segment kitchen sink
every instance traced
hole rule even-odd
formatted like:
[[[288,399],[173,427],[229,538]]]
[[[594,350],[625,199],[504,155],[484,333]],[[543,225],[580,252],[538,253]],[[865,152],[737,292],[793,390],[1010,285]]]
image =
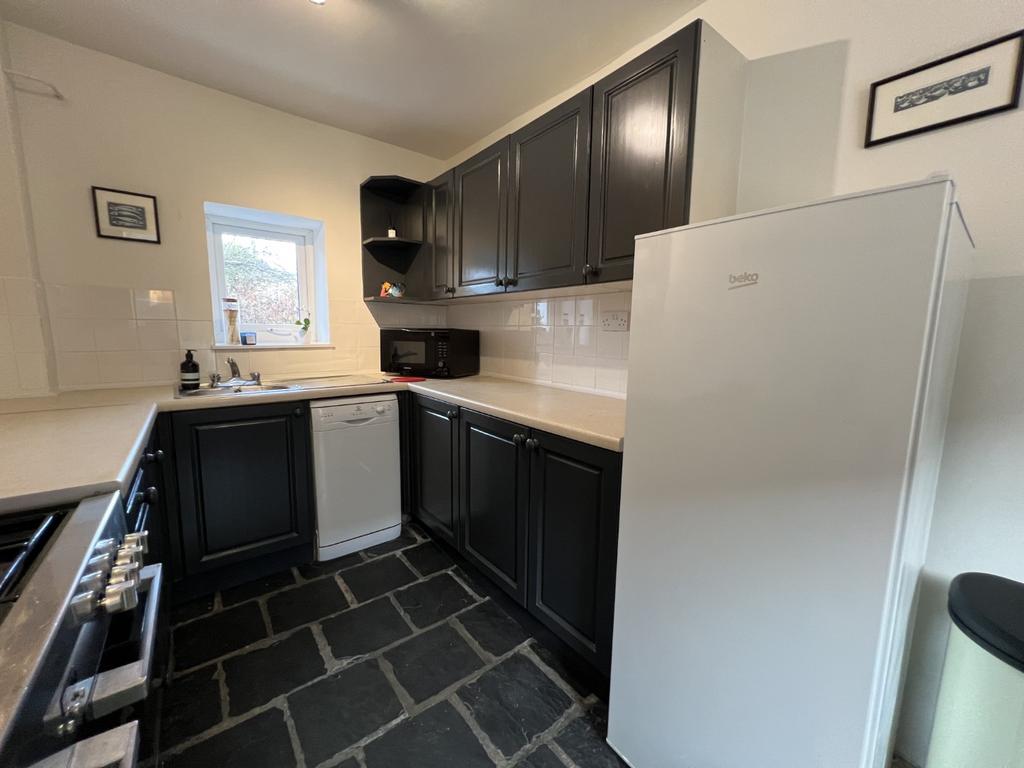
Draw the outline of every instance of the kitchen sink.
[[[176,396],[184,398],[199,397],[205,397],[236,394],[250,394],[294,390],[301,388],[290,384],[265,383],[267,384],[246,384],[234,386],[228,385],[222,385],[215,387],[203,386],[196,390],[178,391]]]

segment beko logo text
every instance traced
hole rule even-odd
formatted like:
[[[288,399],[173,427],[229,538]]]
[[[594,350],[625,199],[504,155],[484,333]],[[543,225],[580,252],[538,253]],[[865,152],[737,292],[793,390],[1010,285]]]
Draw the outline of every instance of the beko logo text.
[[[729,274],[729,290],[758,284],[759,277],[758,273],[745,272],[740,274]]]

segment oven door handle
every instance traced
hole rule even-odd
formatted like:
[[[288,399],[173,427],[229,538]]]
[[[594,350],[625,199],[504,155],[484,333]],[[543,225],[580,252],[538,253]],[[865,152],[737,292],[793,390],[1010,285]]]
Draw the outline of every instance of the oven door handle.
[[[31,768],[94,768],[98,766],[113,768],[136,768],[139,743],[139,725],[137,721],[132,721],[78,742],[34,764]]]
[[[163,573],[161,564],[152,564],[139,570],[139,590],[148,593],[142,627],[141,650],[140,657],[137,661],[100,673],[93,678],[88,715],[92,718],[98,718],[144,699],[148,692],[158,625]]]

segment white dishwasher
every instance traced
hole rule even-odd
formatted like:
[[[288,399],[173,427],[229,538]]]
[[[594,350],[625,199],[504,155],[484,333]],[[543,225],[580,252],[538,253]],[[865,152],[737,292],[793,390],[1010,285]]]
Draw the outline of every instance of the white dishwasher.
[[[401,498],[399,436],[399,416],[397,398],[393,394],[363,397],[316,401],[311,404],[316,488],[318,560],[329,560],[399,537],[401,530]]]

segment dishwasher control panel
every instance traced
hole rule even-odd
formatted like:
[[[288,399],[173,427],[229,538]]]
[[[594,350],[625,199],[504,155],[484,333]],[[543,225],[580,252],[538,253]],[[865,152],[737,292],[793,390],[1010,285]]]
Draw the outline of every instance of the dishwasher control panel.
[[[383,395],[364,398],[338,399],[311,403],[314,430],[319,426],[343,423],[352,423],[357,424],[372,421],[376,422],[396,420],[398,416],[398,407],[397,398],[393,395]]]

